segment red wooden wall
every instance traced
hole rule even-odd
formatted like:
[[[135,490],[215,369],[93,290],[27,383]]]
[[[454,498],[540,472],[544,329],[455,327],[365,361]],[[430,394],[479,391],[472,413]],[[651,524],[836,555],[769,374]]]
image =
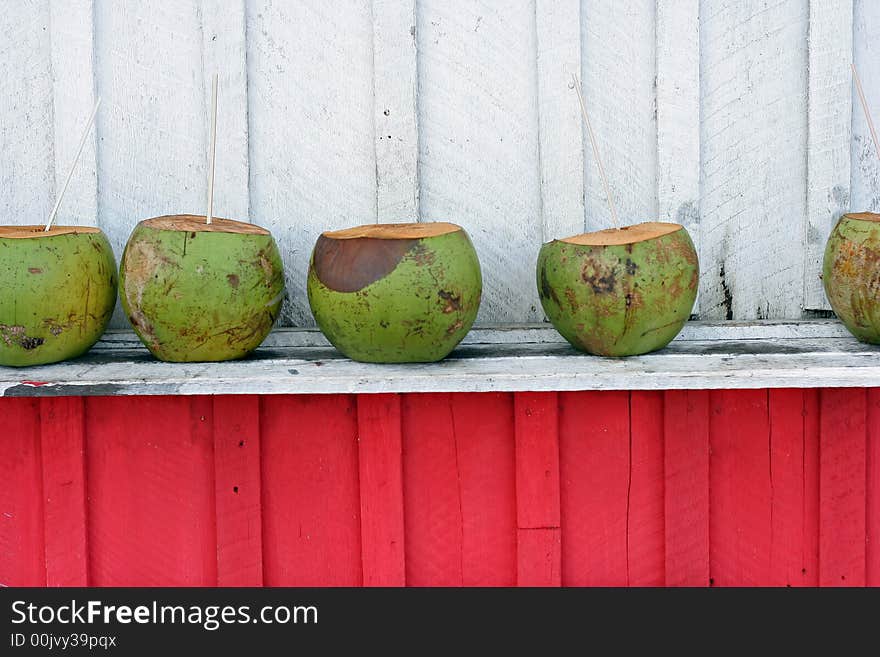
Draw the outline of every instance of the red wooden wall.
[[[880,585],[880,389],[439,394],[230,397],[153,397],[0,399],[0,585],[770,585]]]

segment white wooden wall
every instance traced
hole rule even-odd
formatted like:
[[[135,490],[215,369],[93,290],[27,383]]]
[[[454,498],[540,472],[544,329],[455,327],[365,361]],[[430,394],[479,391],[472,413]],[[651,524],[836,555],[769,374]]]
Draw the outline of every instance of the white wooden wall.
[[[215,69],[221,77],[215,213],[271,227],[285,258],[290,298],[283,319],[293,325],[311,324],[304,284],[309,252],[320,231],[375,221],[452,220],[467,227],[485,269],[482,322],[541,321],[533,270],[540,242],[610,225],[605,197],[580,119],[570,74],[579,73],[619,212],[624,223],[657,218],[685,223],[698,245],[703,271],[698,312],[707,319],[800,318],[806,310],[827,309],[818,274],[826,236],[841,211],[880,210],[880,165],[851,83],[849,62],[856,61],[876,120],[880,120],[880,0],[431,0],[1,0],[0,31],[0,223],[35,223],[45,219],[76,148],[80,130],[97,95],[103,98],[95,130],[59,215],[59,223],[100,224],[119,256],[132,227],[140,219],[165,213],[205,212],[208,84]]]

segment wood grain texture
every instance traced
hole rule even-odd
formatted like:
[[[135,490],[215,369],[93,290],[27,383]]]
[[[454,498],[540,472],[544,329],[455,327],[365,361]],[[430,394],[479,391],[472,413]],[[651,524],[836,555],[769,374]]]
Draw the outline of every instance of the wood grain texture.
[[[84,402],[82,398],[40,399],[40,427],[46,575],[46,586],[88,586],[88,567],[85,433]]]
[[[630,482],[628,492],[627,529],[628,586],[662,586],[665,582],[665,507],[664,436],[664,393],[657,391],[632,391],[630,395]]]
[[[360,586],[363,580],[358,474],[357,417],[354,397],[346,395],[336,396],[275,396],[263,400],[260,413],[261,439],[263,550],[263,578],[266,586]]]
[[[807,3],[768,3],[761,0],[703,2],[700,17],[702,126],[701,131],[702,190],[701,209],[701,314],[708,318],[798,317],[802,307],[804,265],[803,250],[806,189],[807,83],[804,72],[808,22]]]
[[[213,398],[214,490],[215,494],[217,538],[217,582],[219,586],[260,586],[263,582],[262,542],[262,489],[260,459],[261,452],[259,398],[255,396],[225,396]]]
[[[55,199],[55,159],[54,140],[55,128],[52,93],[52,52],[50,42],[50,13],[48,0],[28,0],[9,4],[0,15],[0,77],[6,82],[0,102],[0,151],[4,154],[0,163],[0,224],[34,224],[47,219]]]
[[[418,134],[418,74],[416,40],[416,0],[372,0],[373,37],[373,80],[376,188],[376,220],[381,223],[417,221],[419,217]]]
[[[710,554],[710,584],[716,586],[744,585],[749,586],[766,586],[771,583],[772,507],[773,488],[771,470],[770,432],[767,390],[755,390],[746,392],[714,391],[710,394],[710,516],[709,520]]]
[[[87,399],[85,404],[87,452],[86,462],[88,505],[89,584],[95,586],[212,586],[217,584],[217,549],[211,401],[208,397],[141,398],[97,397]]]
[[[43,513],[43,496],[39,400],[4,400],[0,404],[0,472],[3,484],[0,488],[0,585],[14,587],[47,585]]]
[[[819,585],[824,586],[864,586],[866,579],[866,484],[867,462],[867,394],[864,389],[854,390],[829,389],[821,392],[820,458],[819,547]]]
[[[665,523],[665,585],[670,586],[708,586],[710,578],[710,502],[709,498],[710,454],[709,391],[666,391],[664,395],[664,515]]]
[[[628,524],[631,487],[631,463],[629,412],[629,393],[622,391],[564,393],[560,395],[559,433],[562,529],[562,585],[567,586],[625,586],[629,580]]]
[[[581,4],[579,0],[535,0],[537,82],[541,192],[543,224],[542,237],[545,242],[583,233],[585,229],[584,200],[584,146],[582,120],[576,95],[573,89],[572,74],[581,77]]]
[[[853,53],[853,0],[833,0],[829,2],[809,2],[808,48],[807,155],[807,216],[805,237],[804,294],[803,307],[810,309],[830,309],[820,278],[826,242],[831,230],[841,214],[856,209],[850,206],[850,162],[852,138],[852,111],[860,109],[852,103],[852,74],[850,69]]]
[[[868,397],[867,422],[868,424],[866,464],[867,468],[866,477],[866,585],[874,587],[880,587],[880,392],[876,389],[869,389],[867,393]]]
[[[478,321],[534,321],[540,318],[534,268],[542,237],[535,55],[536,40],[534,6],[530,0],[518,0],[500,5],[469,0],[453,3],[438,0],[427,0],[418,3],[419,125],[420,216],[424,220],[448,220],[462,225],[468,232],[479,255],[483,272],[483,297]]]
[[[359,396],[357,404],[358,426],[358,448],[363,574],[364,586],[405,586],[404,517],[400,396],[392,394]]]
[[[55,187],[51,190],[53,198],[59,193],[75,157],[84,127],[96,101],[94,42],[94,0],[50,0],[52,95],[53,106]],[[98,212],[96,148],[98,137],[92,129],[55,220],[56,225],[95,225],[98,219]]]
[[[700,42],[700,0],[658,0],[656,7],[656,112],[657,148],[657,219],[681,224],[687,229],[699,254],[701,241],[700,190],[701,153]],[[699,297],[692,312],[699,313]]]
[[[374,142],[373,25],[370,0],[358,0],[348,3],[292,3],[274,0],[261,0],[247,3],[248,124],[249,128],[251,220],[272,230],[283,258],[288,296],[282,310],[282,322],[295,325],[314,325],[306,296],[306,278],[310,253],[320,232],[376,222],[376,154]]]
[[[872,140],[862,108],[853,87],[851,87],[852,126],[851,159],[851,195],[850,210],[855,211],[880,211],[880,156]],[[853,41],[852,59],[859,73],[875,126],[880,124],[880,69],[876,64],[880,55],[880,44],[876,39],[880,26],[880,5],[870,0],[854,0],[852,37]]]
[[[655,0],[638,0],[621,4],[612,0],[584,0],[581,10],[583,93],[619,218],[623,226],[657,218],[657,128],[655,110],[656,43],[655,34]],[[611,227],[612,223],[604,190],[592,151],[585,154],[585,198],[587,231]]]

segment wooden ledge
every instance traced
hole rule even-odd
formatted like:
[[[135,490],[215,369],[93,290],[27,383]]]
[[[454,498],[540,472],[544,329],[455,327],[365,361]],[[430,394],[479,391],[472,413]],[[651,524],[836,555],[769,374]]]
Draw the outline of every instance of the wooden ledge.
[[[343,357],[314,329],[277,329],[251,358],[237,362],[172,364],[155,361],[130,331],[109,331],[88,355],[65,363],[29,368],[0,368],[0,396],[264,394],[353,393],[454,391],[458,392],[626,389],[695,389],[863,387],[880,385],[880,347],[859,343],[835,320],[792,322],[690,322],[676,340],[661,352],[624,359],[599,358],[577,353],[548,325],[475,328],[449,358],[436,364],[381,365],[356,363]]]

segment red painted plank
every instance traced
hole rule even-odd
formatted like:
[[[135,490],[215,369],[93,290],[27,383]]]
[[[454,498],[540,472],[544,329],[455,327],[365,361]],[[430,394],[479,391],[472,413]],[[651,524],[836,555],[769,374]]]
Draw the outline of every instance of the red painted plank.
[[[709,391],[681,391],[664,392],[664,457],[665,583],[669,586],[708,586],[709,580]]]
[[[86,428],[89,519],[89,583],[98,586],[209,586],[217,583],[216,535],[211,401],[209,397],[157,397],[94,397],[86,399]]]
[[[462,506],[457,446],[451,404],[451,393],[409,394],[403,396],[402,413],[405,528],[406,582],[412,586],[463,586],[463,549]]]
[[[357,586],[362,583],[357,437],[357,417],[354,397],[346,395],[286,395],[263,397],[260,418],[262,432],[261,448],[263,507],[263,560],[264,584],[271,586]]]
[[[804,458],[803,462],[804,504],[803,516],[804,520],[804,531],[803,584],[809,586],[819,586],[819,535],[820,481],[819,469],[820,418],[820,395],[818,389],[804,389]]]
[[[557,528],[537,528],[533,529],[518,529],[517,549],[518,555],[517,585],[521,587],[556,587],[561,585],[561,530]]]
[[[261,586],[263,581],[261,500],[259,396],[218,396],[213,399],[214,460],[217,539],[217,582],[219,586]]]
[[[770,584],[771,518],[770,434],[767,390],[723,390],[710,392],[710,582],[717,586]]]
[[[807,491],[816,489],[817,485],[805,480],[806,426],[809,412],[815,415],[816,409],[807,409],[808,393],[799,389],[769,389],[770,439],[771,523],[770,584],[776,586],[800,586],[811,585],[815,576],[815,552],[812,547],[814,543],[813,537],[807,534],[806,501]]]
[[[516,578],[516,531],[514,438],[512,397],[505,393],[461,394],[405,394],[402,407],[406,544],[406,582],[413,586],[513,585]]]
[[[401,396],[394,394],[370,394],[357,397],[359,467],[363,582],[365,586],[405,586],[404,523],[401,422]]]
[[[515,394],[516,489],[518,538],[517,559],[517,583],[522,586],[560,586],[561,580],[560,496],[558,425],[558,395],[554,392],[524,392]]]
[[[42,474],[40,448],[40,416],[37,399],[0,399],[0,501],[0,586],[44,586],[46,582],[46,569],[44,535]]]
[[[630,476],[629,393],[625,391],[560,393],[559,426],[562,532],[562,582],[564,586],[600,585],[623,586],[628,582],[627,527],[627,513]]]
[[[866,441],[867,395],[865,389],[823,389],[821,393],[820,462],[820,498],[819,581],[821,586],[863,586],[866,580],[866,482],[867,464]]]
[[[630,400],[631,446],[631,480],[629,494],[627,545],[628,559],[628,583],[632,586],[662,586],[665,582],[664,449],[664,422],[663,393],[654,391],[632,391]]]
[[[84,426],[84,404],[81,397],[44,398],[40,402],[42,471],[44,506],[46,577],[48,586],[88,586],[87,537]]]
[[[866,459],[866,529],[867,535],[866,552],[866,585],[880,588],[880,389],[873,388],[868,390],[868,441]]]

